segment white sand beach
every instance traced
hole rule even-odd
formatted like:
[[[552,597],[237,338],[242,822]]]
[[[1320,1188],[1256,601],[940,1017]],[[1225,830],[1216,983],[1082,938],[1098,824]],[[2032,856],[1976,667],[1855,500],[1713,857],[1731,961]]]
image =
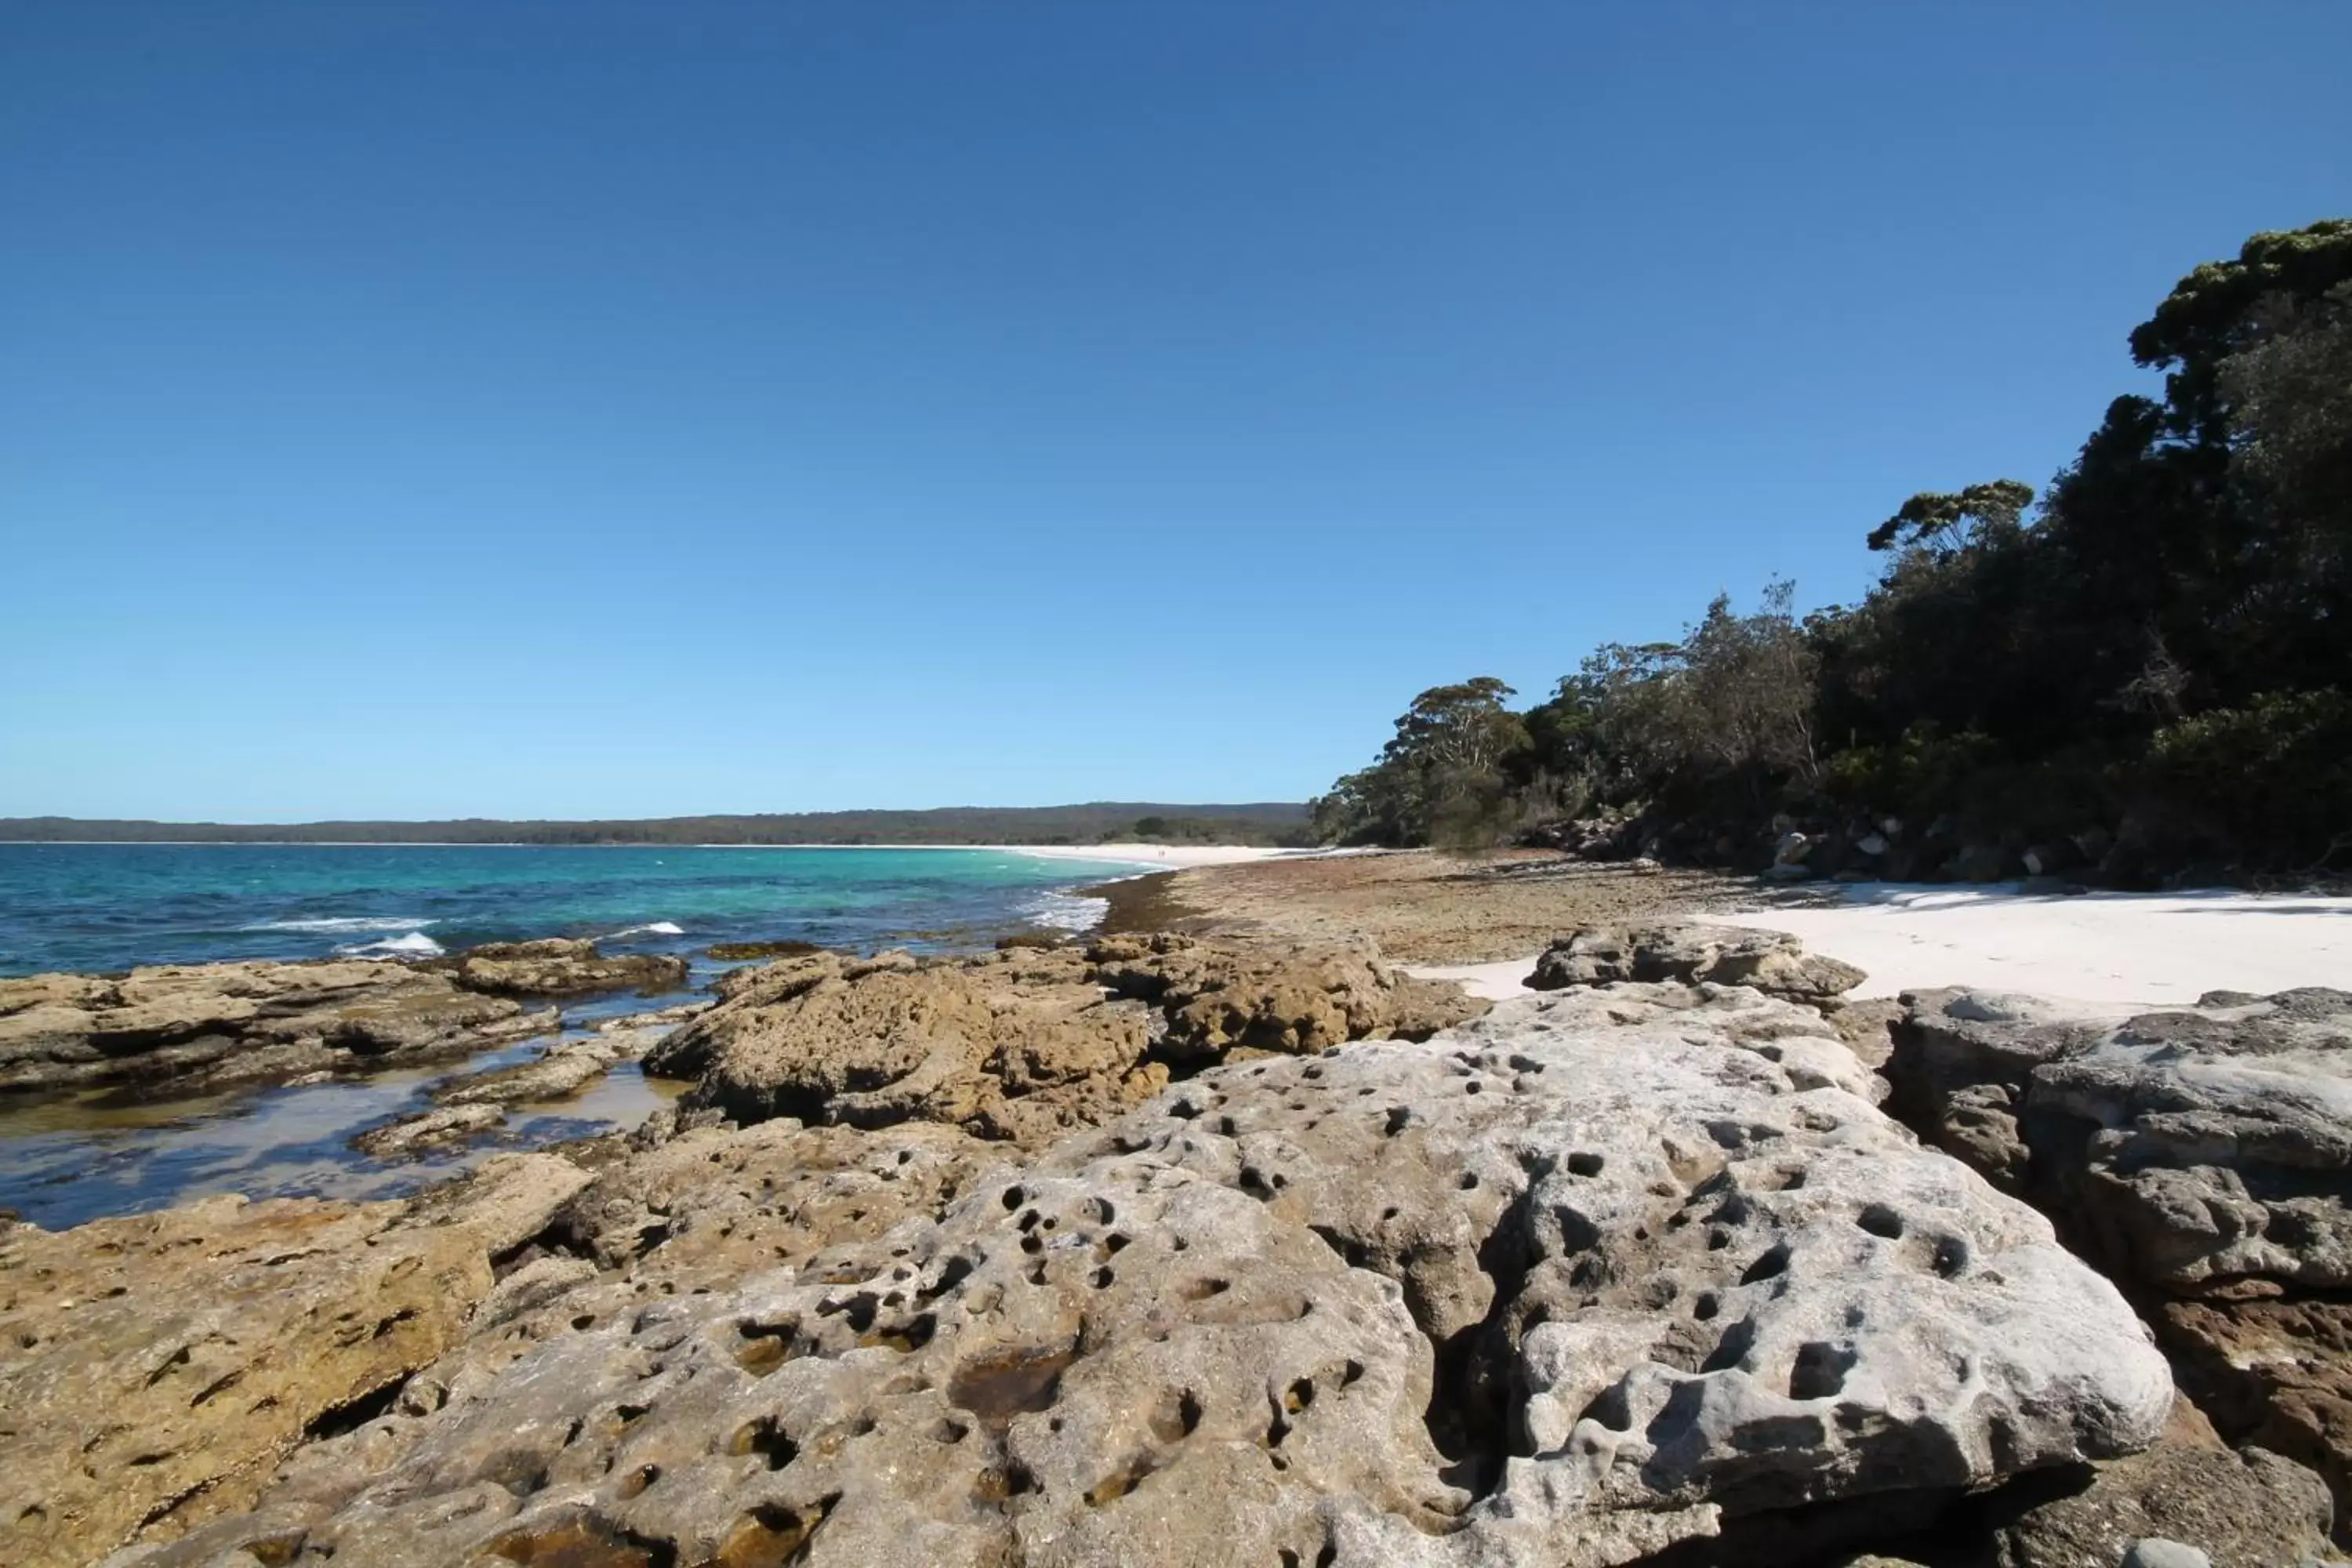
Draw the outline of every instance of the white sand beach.
[[[1792,932],[1815,951],[1854,964],[1868,973],[1855,997],[1892,996],[1908,989],[1962,984],[2091,1004],[2179,1004],[2217,989],[2264,994],[2305,985],[2352,986],[2352,898],[2216,891],[2150,895],[2101,892],[2070,897],[2025,893],[2018,889],[1860,884],[1834,903],[1705,914],[1696,918]],[[1498,999],[1522,994],[1535,954],[1485,965],[1413,966],[1414,974],[1460,980],[1474,994]]]
[[[1123,862],[1165,869],[1311,857],[1324,852],[1318,850],[1265,847],[1195,845],[1174,846],[1138,843],[1080,846],[1026,846],[1013,845],[980,847],[1045,859]]]

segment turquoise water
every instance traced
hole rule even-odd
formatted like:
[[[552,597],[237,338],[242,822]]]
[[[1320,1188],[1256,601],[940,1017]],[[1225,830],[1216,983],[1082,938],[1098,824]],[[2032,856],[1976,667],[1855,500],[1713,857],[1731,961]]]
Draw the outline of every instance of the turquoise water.
[[[242,958],[310,959],[341,952],[424,955],[488,941],[564,935],[594,937],[609,952],[677,952],[691,957],[695,989],[723,967],[701,955],[716,942],[793,939],[864,952],[893,945],[933,952],[980,946],[1014,929],[1090,924],[1101,907],[1073,889],[1142,868],[1117,862],[1054,861],[992,851],[661,847],[0,845],[0,975]],[[364,1198],[404,1194],[494,1152],[635,1125],[666,1092],[626,1065],[568,1100],[511,1110],[508,1125],[488,1139],[418,1161],[378,1162],[350,1148],[355,1132],[427,1106],[429,1084],[447,1073],[524,1059],[551,1042],[541,1039],[432,1068],[152,1104],[100,1090],[58,1099],[0,1096],[0,1206],[50,1228],[224,1192]],[[566,1003],[568,1035],[606,1015],[659,1006],[665,999],[625,994]]]
[[[860,952],[900,944],[924,951],[975,946],[1023,926],[1084,924],[1095,911],[1066,890],[1138,869],[1126,864],[1064,862],[985,850],[845,848],[0,844],[0,976],[55,970],[114,971],[142,963],[247,958],[318,958],[339,952],[425,955],[484,942],[559,935],[596,937],[615,951],[695,952],[718,942],[796,939]]]

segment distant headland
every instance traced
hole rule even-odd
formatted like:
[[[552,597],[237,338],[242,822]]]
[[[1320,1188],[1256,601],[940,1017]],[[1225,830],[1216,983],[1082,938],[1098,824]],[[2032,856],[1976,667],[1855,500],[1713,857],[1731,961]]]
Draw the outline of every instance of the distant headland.
[[[1304,847],[1314,842],[1305,803],[1192,804],[1097,802],[1066,805],[707,815],[644,819],[518,820],[478,818],[418,821],[341,820],[289,824],[257,824],[76,818],[60,816],[0,817],[0,842],[634,845],[642,844],[816,845],[1097,845],[1118,842]]]

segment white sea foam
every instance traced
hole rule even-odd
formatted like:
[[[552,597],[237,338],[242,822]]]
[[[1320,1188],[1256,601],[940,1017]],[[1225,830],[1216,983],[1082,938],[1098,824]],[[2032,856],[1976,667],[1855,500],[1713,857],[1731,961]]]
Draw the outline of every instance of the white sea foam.
[[[1034,923],[1045,928],[1078,931],[1087,931],[1099,924],[1110,910],[1108,899],[1046,890],[1019,903],[1017,911]]]
[[[612,941],[641,934],[677,936],[685,934],[682,927],[668,921],[658,921],[642,925],[630,927],[606,934],[598,940]]]
[[[431,919],[394,916],[359,916],[265,921],[241,928],[245,931],[279,931],[336,933],[387,931],[412,932],[438,922]]]
[[[445,950],[437,943],[419,931],[413,931],[404,935],[369,943],[340,945],[334,951],[339,955],[353,957],[434,957],[442,955]]]

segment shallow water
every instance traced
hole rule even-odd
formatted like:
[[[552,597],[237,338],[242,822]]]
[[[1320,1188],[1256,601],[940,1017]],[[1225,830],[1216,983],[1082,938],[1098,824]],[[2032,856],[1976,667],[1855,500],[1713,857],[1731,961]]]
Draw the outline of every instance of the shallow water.
[[[541,1038],[436,1068],[176,1101],[115,1106],[95,1092],[43,1105],[0,1109],[0,1205],[52,1230],[109,1215],[142,1211],[228,1191],[253,1196],[314,1195],[357,1199],[399,1196],[477,1163],[490,1155],[635,1126],[688,1086],[647,1078],[630,1061],[567,1098],[509,1106],[506,1124],[482,1138],[413,1159],[379,1161],[359,1153],[349,1142],[358,1131],[429,1107],[428,1086],[453,1072],[489,1069],[527,1060],[552,1041]]]
[[[1136,870],[1121,863],[1056,862],[986,851],[278,846],[0,845],[0,974],[236,958],[310,958],[401,942],[408,952],[551,935],[591,935],[609,952],[675,952],[690,958],[688,989],[660,998],[624,994],[562,1003],[566,1033],[688,998],[726,968],[701,951],[723,942],[794,940],[866,951],[889,945],[940,952],[978,947],[1012,930],[1088,921],[1095,910],[1070,889]],[[551,1042],[543,1037],[434,1067],[349,1080],[138,1104],[99,1090],[28,1105],[0,1099],[0,1206],[50,1228],[227,1192],[360,1199],[400,1195],[502,1152],[633,1126],[686,1086],[648,1079],[628,1063],[562,1101],[509,1107],[507,1125],[483,1138],[415,1159],[377,1161],[350,1147],[356,1132],[428,1106],[427,1087],[447,1075],[524,1061]]]

